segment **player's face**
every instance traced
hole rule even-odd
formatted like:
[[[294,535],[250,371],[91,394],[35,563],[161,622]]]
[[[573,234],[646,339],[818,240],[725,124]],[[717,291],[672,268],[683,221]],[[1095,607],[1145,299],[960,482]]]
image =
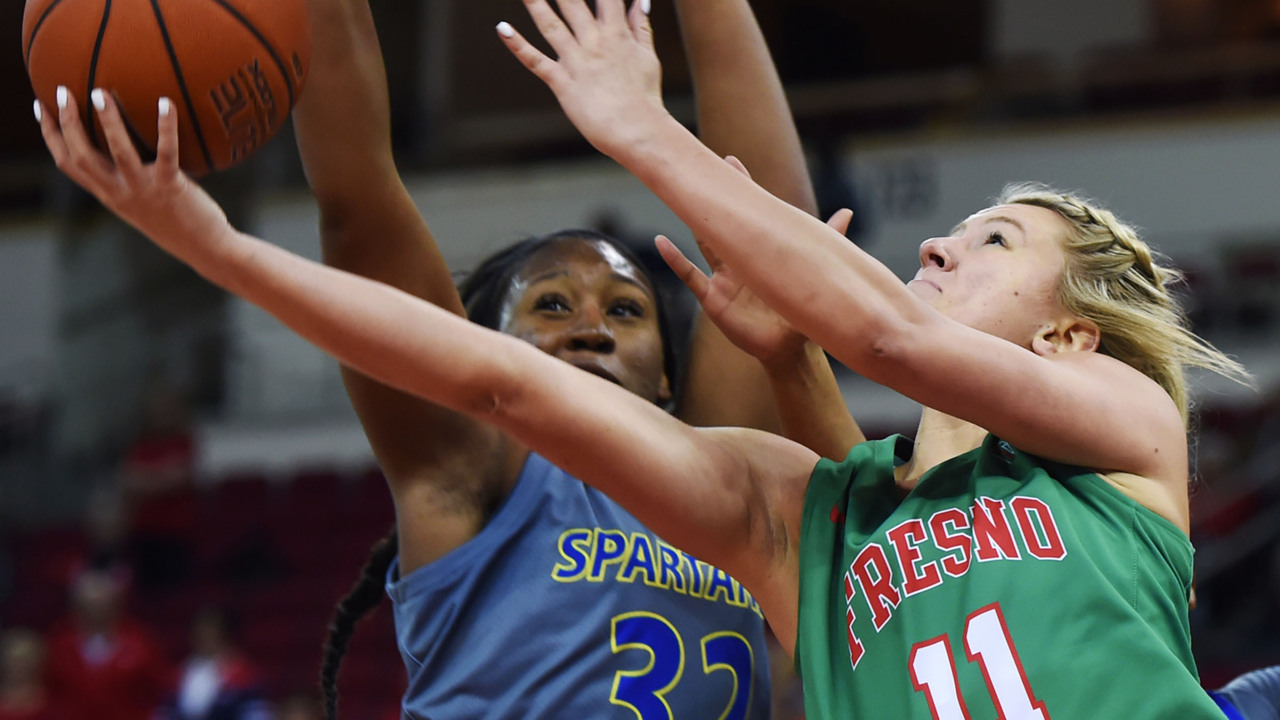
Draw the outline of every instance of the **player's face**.
[[[504,305],[500,323],[502,331],[525,340],[545,352],[613,382],[650,401],[665,402],[671,395],[664,369],[663,347],[654,292],[646,276],[607,242],[575,239],[554,243],[535,254],[515,278]]]
[[[1053,211],[1039,207],[1014,204],[988,208],[973,215],[956,227],[949,236],[927,239],[920,247],[921,268],[908,287],[951,319],[1027,347],[1040,329],[1063,314],[1056,292],[1066,257],[1059,240],[1069,228],[1065,220]]]

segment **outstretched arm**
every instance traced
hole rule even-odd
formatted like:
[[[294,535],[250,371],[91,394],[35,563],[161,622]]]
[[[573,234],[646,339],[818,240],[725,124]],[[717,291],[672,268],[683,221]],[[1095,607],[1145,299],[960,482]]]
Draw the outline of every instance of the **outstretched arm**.
[[[324,263],[383,282],[461,316],[464,311],[446,262],[400,177],[392,153],[389,100],[385,71],[368,0],[308,0],[314,48],[309,82],[293,116],[303,166],[319,207]],[[456,487],[464,480],[446,469],[470,465],[466,492],[480,497],[475,484],[483,481],[480,463],[471,456],[491,455],[498,436],[492,430],[458,413],[383,385],[344,365],[343,376],[350,397],[377,458],[397,497],[406,486],[423,482],[447,482]],[[435,518],[425,516],[433,509],[421,504],[414,513],[401,513],[400,534],[414,553],[439,541],[441,552],[456,542],[454,538],[424,535],[423,525],[446,527]]]
[[[675,0],[695,93],[699,138],[718,155],[734,155],[750,168],[757,183],[775,196],[810,213],[817,213],[816,201],[796,128],[779,78],[757,20],[747,0]],[[738,348],[701,312],[695,322],[686,377],[676,414],[694,425],[732,425],[778,430],[782,408],[777,405],[779,386],[756,360]],[[794,370],[798,372],[821,372],[811,367],[806,357]],[[797,389],[788,384],[787,393]]]
[[[497,427],[546,456],[554,464],[606,492],[664,538],[735,575],[751,589],[786,638],[794,635],[797,577],[794,552],[798,544],[799,500],[817,456],[802,446],[759,431],[692,428],[621,387],[569,365],[512,336],[492,331],[394,288],[302,258],[231,228],[219,206],[177,168],[177,119],[162,102],[156,163],[141,163],[110,96],[95,90],[94,99],[112,157],[94,151],[77,114],[74,100],[63,90],[66,105],[57,122],[45,112],[41,121],[43,136],[60,169],[102,201],[109,209],[212,282],[267,310],[296,332],[355,369],[386,384]]]
[[[711,267],[712,275],[707,276],[666,239],[659,237],[658,248],[666,261],[689,288],[703,309],[703,316],[723,331],[719,336],[757,360],[754,364],[767,374],[777,412],[781,434],[830,459],[842,461],[853,446],[867,439],[850,414],[825,352],[798,332],[792,325],[758,299],[706,244],[699,246]],[[838,231],[844,233],[852,216],[852,211],[842,209],[827,222]],[[728,161],[745,174],[745,169],[732,157]]]
[[[720,160],[668,114],[661,102],[651,36],[641,14],[624,15],[622,0],[598,0],[598,17],[580,0],[562,0],[563,21],[544,0],[524,1],[558,59],[553,61],[505,25],[499,31],[514,54],[554,92],[569,117],[591,143],[629,169],[743,277],[743,282],[802,332],[859,373],[938,410],[981,426],[1031,453],[1082,466],[1185,481],[1185,439],[1178,410],[1160,387],[1137,371],[1099,353],[1079,352],[1042,356],[944,317],[906,288],[891,271],[812,216],[776,199]]]
[[[779,76],[760,28],[748,0],[674,0],[695,92],[698,134],[703,143],[718,155],[734,155],[749,169],[756,183],[780,199],[816,216],[817,204],[797,130]]]

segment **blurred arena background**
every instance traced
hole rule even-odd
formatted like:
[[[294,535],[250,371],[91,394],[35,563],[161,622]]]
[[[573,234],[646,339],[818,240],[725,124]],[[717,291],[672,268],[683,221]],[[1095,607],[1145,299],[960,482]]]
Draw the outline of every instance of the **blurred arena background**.
[[[1195,647],[1205,685],[1215,686],[1245,669],[1280,662],[1280,216],[1280,1],[1258,0],[753,0],[790,94],[824,213],[848,205],[858,212],[849,236],[905,276],[913,271],[919,241],[944,232],[1012,180],[1039,180],[1092,195],[1134,223],[1187,273],[1186,298],[1198,331],[1243,362],[1259,379],[1259,392],[1214,381],[1196,384],[1198,479],[1192,493],[1198,605],[1192,614]],[[335,363],[250,306],[218,291],[126,229],[58,174],[40,142],[19,46],[22,3],[10,1],[0,13],[0,86],[9,100],[0,109],[0,635],[21,627],[52,634],[67,614],[70,580],[88,567],[127,575],[126,610],[158,638],[161,660],[175,666],[192,651],[188,631],[200,608],[213,604],[239,617],[239,646],[260,671],[275,712],[283,717],[289,696],[312,691],[329,611],[392,520],[389,498],[343,390]],[[461,269],[520,236],[585,225],[644,240],[661,231],[691,248],[687,230],[635,180],[587,146],[563,117],[546,89],[512,60],[492,34],[497,21],[527,22],[519,0],[371,0],[387,57],[400,168],[453,267]],[[318,257],[316,216],[288,130],[245,165],[205,180],[239,226],[305,255]],[[343,714],[351,719],[396,717],[403,675],[385,607],[357,633],[343,673]],[[914,431],[910,403],[846,373],[841,376],[851,406],[871,435]],[[655,0],[653,14],[670,106],[683,119],[693,115],[673,8]],[[800,717],[781,685],[779,718]]]

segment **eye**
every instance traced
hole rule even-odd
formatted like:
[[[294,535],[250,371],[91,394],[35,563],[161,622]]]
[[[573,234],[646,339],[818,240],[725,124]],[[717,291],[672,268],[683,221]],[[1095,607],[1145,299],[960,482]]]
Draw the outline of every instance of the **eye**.
[[[985,244],[995,244],[1000,246],[1007,247],[1007,242],[1001,232],[997,231],[993,231],[988,234]]]
[[[533,310],[557,314],[569,312],[570,308],[568,302],[562,295],[555,293],[548,293],[540,296],[536,299],[533,305]]]
[[[628,299],[621,299],[616,301],[610,306],[608,311],[611,316],[635,318],[640,318],[644,316],[644,309],[638,302]]]

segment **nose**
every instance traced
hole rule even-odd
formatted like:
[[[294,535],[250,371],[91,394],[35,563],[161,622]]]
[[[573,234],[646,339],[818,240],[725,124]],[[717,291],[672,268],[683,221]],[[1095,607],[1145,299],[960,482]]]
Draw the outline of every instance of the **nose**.
[[[920,261],[922,267],[934,267],[944,270],[948,270],[952,268],[954,260],[944,238],[935,237],[924,241],[920,246]]]
[[[571,351],[589,351],[604,354],[612,353],[616,346],[615,338],[602,313],[594,309],[588,309],[578,314],[567,335],[566,346]]]

